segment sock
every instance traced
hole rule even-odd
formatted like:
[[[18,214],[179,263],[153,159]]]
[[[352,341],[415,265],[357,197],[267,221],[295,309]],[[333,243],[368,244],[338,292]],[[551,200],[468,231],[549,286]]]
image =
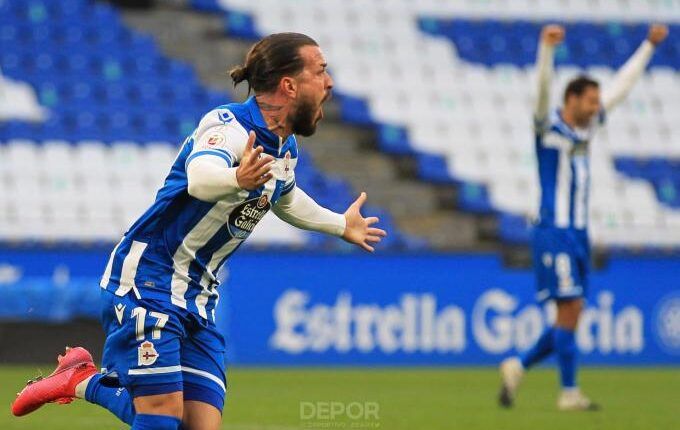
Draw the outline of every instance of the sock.
[[[554,343],[553,336],[554,338],[553,327],[547,327],[544,331],[534,345],[528,350],[520,356],[522,366],[526,369],[540,362],[549,356],[554,351]]]
[[[575,339],[575,331],[564,329],[559,327],[555,327],[554,332],[554,344],[560,371],[562,389],[566,389],[576,387],[577,350]]]
[[[159,415],[137,414],[135,417],[131,430],[179,430],[180,428],[181,420],[173,416]]]
[[[101,406],[108,410],[122,421],[129,425],[133,425],[133,421],[135,418],[135,413],[132,400],[128,391],[124,388],[107,387],[101,384],[101,379],[103,375],[95,374],[90,380],[85,391],[84,397],[87,401]]]

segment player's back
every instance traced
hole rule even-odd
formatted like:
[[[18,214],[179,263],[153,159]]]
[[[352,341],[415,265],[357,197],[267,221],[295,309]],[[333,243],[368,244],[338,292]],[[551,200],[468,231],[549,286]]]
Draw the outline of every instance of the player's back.
[[[268,130],[254,98],[250,98],[246,103],[221,106],[205,115],[196,130],[185,140],[153,205],[133,224],[113,251],[100,285],[120,296],[133,292],[139,297],[169,302],[205,318],[213,317],[212,313],[218,297],[216,273],[225,260],[238,248],[281,195],[292,189],[294,185],[293,169],[297,158],[297,145],[294,135],[285,140]],[[255,191],[240,190],[216,202],[201,201],[188,193],[187,165],[196,157],[213,156],[222,158],[231,167],[237,166],[251,129],[256,132],[256,145],[264,146],[264,152],[276,159],[272,169],[274,177]]]

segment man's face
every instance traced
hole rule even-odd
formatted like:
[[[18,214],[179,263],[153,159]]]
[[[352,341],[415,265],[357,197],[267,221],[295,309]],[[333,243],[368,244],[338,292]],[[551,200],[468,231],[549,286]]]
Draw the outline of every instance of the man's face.
[[[598,87],[592,86],[588,86],[581,95],[570,95],[565,104],[565,109],[569,111],[576,124],[580,127],[587,127],[595,116],[600,112],[600,91]]]
[[[297,96],[293,103],[293,107],[289,115],[293,133],[303,136],[311,136],[315,132],[317,124],[323,117],[323,103],[330,98],[333,85],[332,79],[328,73],[326,60],[320,48],[316,46],[305,46],[300,49],[300,55],[304,62],[304,70],[296,77],[297,87]]]

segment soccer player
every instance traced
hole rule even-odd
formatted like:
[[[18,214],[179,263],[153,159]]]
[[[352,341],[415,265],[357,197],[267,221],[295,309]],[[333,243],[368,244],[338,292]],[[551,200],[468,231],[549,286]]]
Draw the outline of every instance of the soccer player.
[[[647,66],[657,46],[667,37],[668,29],[663,25],[651,25],[647,38],[616,74],[610,87],[600,96],[599,83],[585,76],[580,76],[569,82],[564,93],[564,107],[549,113],[549,99],[555,46],[562,42],[565,35],[564,28],[555,24],[543,27],[538,51],[537,66],[538,94],[534,114],[535,140],[541,189],[540,213],[533,240],[533,262],[536,274],[539,301],[554,300],[557,306],[557,314],[554,326],[547,328],[532,347],[522,355],[504,360],[500,367],[502,386],[499,398],[500,405],[511,407],[524,372],[555,352],[558,362],[562,389],[556,404],[560,410],[585,410],[596,409],[596,405],[580,392],[577,383],[577,347],[575,341],[575,331],[587,292],[590,252],[587,230],[587,208],[589,185],[588,146],[596,129],[604,123],[605,115],[624,99]]]
[[[222,264],[234,253],[270,209],[281,219],[297,227],[338,236],[370,252],[387,232],[373,226],[379,220],[375,217],[364,218],[360,212],[367,195],[363,193],[342,215],[320,206],[296,185],[294,170],[299,155],[295,134],[310,136],[323,116],[323,103],[329,99],[333,85],[323,53],[315,41],[302,33],[279,33],[263,38],[250,49],[244,65],[231,70],[234,86],[245,80],[255,94],[245,102],[220,106],[204,116],[193,134],[186,139],[153,205],[127,231],[112,253],[101,280],[102,322],[107,335],[101,373],[96,370],[89,353],[82,348],[68,348],[53,375],[32,382],[19,394],[12,407],[14,415],[26,415],[47,402],[67,403],[78,397],[106,408],[135,429],[175,430],[179,429],[217,430],[220,426],[225,394],[224,340],[215,325],[215,308],[218,298],[216,273]],[[261,270],[295,270],[287,267],[265,267]]]

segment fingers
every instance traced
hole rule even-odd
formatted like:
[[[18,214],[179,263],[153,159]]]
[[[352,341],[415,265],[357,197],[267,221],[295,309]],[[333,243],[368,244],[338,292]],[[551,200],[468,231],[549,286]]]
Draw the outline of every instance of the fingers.
[[[261,186],[263,185],[270,180],[273,176],[271,173],[267,173],[267,174],[262,175],[259,179],[255,181],[256,188]]]
[[[369,217],[364,219],[367,225],[372,225],[379,222],[379,218],[377,217]]]
[[[551,24],[553,25],[547,25],[543,27],[541,37],[544,42],[551,45],[555,45],[561,43],[564,38],[565,31],[563,26],[559,25]]]
[[[271,176],[270,169],[271,171],[271,165],[267,164],[266,164],[254,172],[254,177],[259,178],[265,175],[267,175]]]
[[[376,250],[371,246],[369,245],[364,242],[360,244],[361,248],[368,252],[374,253],[373,252]]]
[[[252,152],[253,150],[254,145],[255,141],[255,132],[251,130],[248,135],[248,139],[245,148],[244,153],[244,157]]]
[[[256,170],[260,169],[265,166],[267,166],[271,167],[270,164],[274,159],[271,155],[266,155],[254,160],[253,163],[253,168]],[[260,147],[256,148],[259,149],[263,149]]]
[[[352,205],[356,205],[359,210],[363,205],[365,202],[367,198],[367,196],[365,192],[362,192]]]
[[[367,235],[366,237],[366,241],[368,242],[375,243],[379,243],[382,239],[381,237],[373,235]]]
[[[384,237],[387,236],[387,232],[385,230],[377,228],[370,228],[366,231],[368,235]]]
[[[265,149],[261,146],[258,147],[250,150],[250,151],[247,155],[244,155],[243,160],[245,164],[251,164],[251,165],[261,159],[260,156],[264,150]]]

